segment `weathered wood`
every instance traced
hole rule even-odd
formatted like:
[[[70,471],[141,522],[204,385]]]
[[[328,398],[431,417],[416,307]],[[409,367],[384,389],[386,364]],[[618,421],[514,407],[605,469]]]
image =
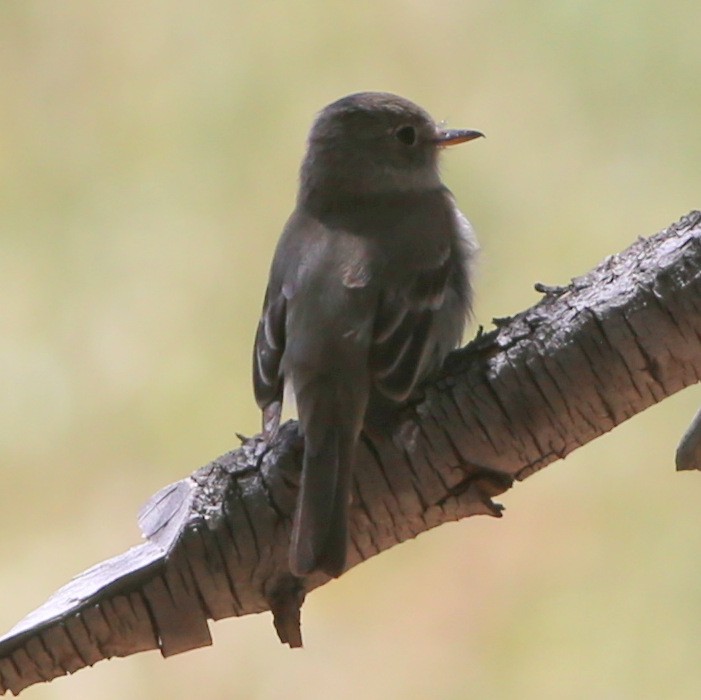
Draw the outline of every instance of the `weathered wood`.
[[[146,583],[143,590],[154,619],[154,624],[158,632],[161,651],[165,657],[195,648],[210,645],[212,642],[203,610],[197,603],[196,594],[189,586],[183,563],[180,567],[168,567],[165,576],[156,577]]]
[[[64,626],[67,633],[79,654],[82,662],[82,666],[91,666],[104,658],[104,654],[100,649],[94,637],[88,630],[80,613],[77,613],[72,616],[65,619]],[[54,629],[51,626],[47,629]]]
[[[701,470],[701,408],[696,414],[694,418],[682,437],[676,452],[675,458],[677,470]]]
[[[701,214],[696,211],[666,231],[636,244],[565,287],[540,287],[545,296],[537,305],[512,318],[499,321],[497,329],[450,356],[440,377],[397,416],[393,424],[364,435],[355,467],[348,568],[404,540],[447,521],[477,514],[501,515],[500,507],[491,500],[511,486],[672,393],[701,379]],[[143,508],[138,522],[148,541],[79,575],[0,639],[0,694],[70,673],[103,659],[157,648],[165,656],[212,643],[207,620],[272,610],[280,639],[294,647],[301,644],[299,610],[306,594],[328,580],[322,574],[295,580],[287,566],[287,548],[299,474],[302,447],[295,423],[287,423],[270,446],[258,435],[184,479],[161,490]]]
[[[73,673],[86,665],[76,647],[68,635],[65,626],[55,626],[43,631],[40,635],[41,642],[53,659],[52,667],[58,667],[66,670],[67,673]]]
[[[214,542],[213,538],[199,528],[193,528],[183,539],[183,544],[185,548],[185,556],[192,568],[192,573],[195,578],[197,587],[200,592],[207,617],[214,620],[235,616],[240,613],[240,606],[236,606],[237,598],[228,577],[225,564],[220,551]]]

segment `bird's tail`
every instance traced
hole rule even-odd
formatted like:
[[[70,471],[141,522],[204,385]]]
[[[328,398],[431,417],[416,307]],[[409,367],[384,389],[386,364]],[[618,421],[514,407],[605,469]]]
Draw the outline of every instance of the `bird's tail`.
[[[319,570],[337,578],[345,569],[348,534],[348,521],[352,466],[359,428],[354,427],[358,421],[349,419],[354,410],[347,404],[340,409],[331,392],[315,392],[313,397],[314,411],[302,410],[310,406],[297,398],[305,437],[305,447],[302,474],[292,532],[289,561],[292,573],[300,577]]]

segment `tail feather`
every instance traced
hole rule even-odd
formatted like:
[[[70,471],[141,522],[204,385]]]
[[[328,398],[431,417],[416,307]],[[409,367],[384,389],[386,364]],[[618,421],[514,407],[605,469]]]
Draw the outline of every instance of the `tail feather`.
[[[303,576],[320,569],[332,577],[338,577],[345,569],[347,546],[347,532],[353,447],[354,439],[345,437],[341,426],[327,424],[320,430],[313,430],[305,436],[305,450],[302,476],[293,527],[290,554],[290,569],[296,576]]]

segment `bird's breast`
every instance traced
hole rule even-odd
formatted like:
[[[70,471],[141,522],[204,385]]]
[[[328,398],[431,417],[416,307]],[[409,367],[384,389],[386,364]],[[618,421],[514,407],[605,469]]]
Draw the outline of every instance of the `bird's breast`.
[[[457,211],[450,193],[445,187],[426,191],[367,194],[361,196],[341,198],[320,214],[320,219],[330,234],[343,238],[349,236],[359,240],[359,246],[367,249],[367,256],[377,271],[388,278],[400,277],[422,271],[441,267],[448,258],[459,236],[460,225]]]

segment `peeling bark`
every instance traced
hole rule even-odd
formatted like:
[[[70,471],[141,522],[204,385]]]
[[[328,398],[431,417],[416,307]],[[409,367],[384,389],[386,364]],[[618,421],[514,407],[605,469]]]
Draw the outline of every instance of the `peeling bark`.
[[[701,378],[701,213],[693,212],[667,230],[638,242],[565,287],[537,286],[545,296],[537,305],[509,319],[500,319],[496,328],[450,356],[439,376],[383,430],[363,435],[355,468],[348,568],[398,543],[446,522],[477,514],[500,516],[500,508],[492,499],[526,477]],[[300,609],[306,594],[329,579],[319,573],[302,580],[292,577],[287,566],[287,550],[303,448],[295,423],[288,422],[270,446],[258,435],[177,483],[165,487],[148,502],[139,519],[146,542],[79,575],[0,640],[0,694],[65,675],[103,659],[158,648],[165,657],[212,643],[207,620],[272,610],[279,639],[291,646],[301,646]]]

